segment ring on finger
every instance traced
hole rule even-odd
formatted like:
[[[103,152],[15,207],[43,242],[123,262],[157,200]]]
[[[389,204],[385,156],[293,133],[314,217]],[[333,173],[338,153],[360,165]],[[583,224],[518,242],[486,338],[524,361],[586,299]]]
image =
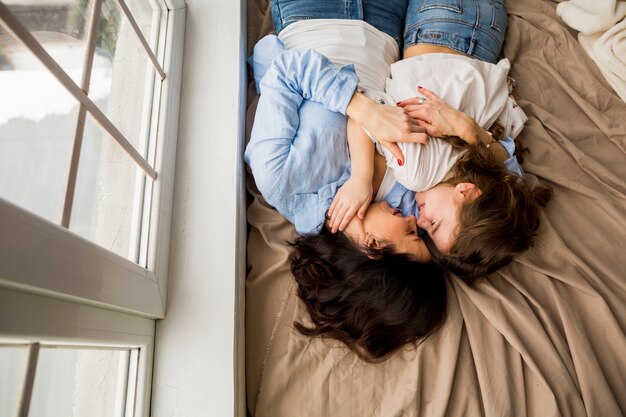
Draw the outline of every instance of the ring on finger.
[[[427,100],[424,98],[419,98],[418,100],[418,104],[425,104],[423,103]]]

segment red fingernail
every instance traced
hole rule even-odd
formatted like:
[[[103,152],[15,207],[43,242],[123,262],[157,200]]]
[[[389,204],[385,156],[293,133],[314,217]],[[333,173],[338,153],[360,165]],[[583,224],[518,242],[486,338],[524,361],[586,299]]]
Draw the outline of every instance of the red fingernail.
[[[399,100],[396,104],[397,105],[399,105],[403,102],[400,101]]]
[[[423,87],[422,86],[418,86],[418,89],[422,89]]]
[[[403,166],[403,163],[401,159],[397,159],[398,164],[399,166]]]

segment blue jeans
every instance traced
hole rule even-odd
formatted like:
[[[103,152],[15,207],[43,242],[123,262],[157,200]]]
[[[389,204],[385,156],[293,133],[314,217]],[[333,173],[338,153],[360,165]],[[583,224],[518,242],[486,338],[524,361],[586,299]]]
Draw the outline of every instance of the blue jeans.
[[[409,0],[404,35],[404,48],[421,43],[445,46],[468,56],[491,63],[496,63],[503,43],[507,24],[506,10],[503,0]]]
[[[274,25],[277,34],[290,24],[300,20],[319,19],[339,19],[362,20],[370,24],[379,30],[391,36],[402,50],[402,37],[408,0],[282,0],[271,0],[271,9]]]

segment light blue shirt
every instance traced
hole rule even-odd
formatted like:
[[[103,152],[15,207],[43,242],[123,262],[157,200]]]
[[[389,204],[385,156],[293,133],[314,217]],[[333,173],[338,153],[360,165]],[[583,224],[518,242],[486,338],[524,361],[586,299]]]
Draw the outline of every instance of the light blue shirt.
[[[350,177],[350,161],[346,136],[346,109],[358,83],[358,78],[351,64],[338,68],[325,57],[314,50],[287,50],[277,37],[270,35],[258,42],[251,60],[258,92],[260,96],[250,140],[244,155],[245,162],[250,166],[259,190],[270,205],[274,207],[288,220],[295,225],[296,231],[301,234],[318,233],[323,227],[325,216],[338,189]],[[415,193],[396,182],[384,199],[391,205],[406,214],[416,214]]]

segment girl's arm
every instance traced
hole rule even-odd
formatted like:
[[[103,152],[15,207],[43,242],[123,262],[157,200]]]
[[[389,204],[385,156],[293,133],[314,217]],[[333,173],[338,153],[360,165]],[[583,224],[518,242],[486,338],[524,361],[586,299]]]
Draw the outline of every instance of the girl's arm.
[[[430,136],[437,137],[456,136],[470,144],[481,142],[487,145],[493,157],[500,162],[504,162],[511,157],[505,147],[492,137],[491,134],[480,127],[471,117],[460,111],[453,108],[445,101],[429,90],[419,86],[417,90],[427,98],[415,98],[406,100],[398,104],[400,107],[404,108],[407,114],[419,121],[420,125],[424,127]]]

